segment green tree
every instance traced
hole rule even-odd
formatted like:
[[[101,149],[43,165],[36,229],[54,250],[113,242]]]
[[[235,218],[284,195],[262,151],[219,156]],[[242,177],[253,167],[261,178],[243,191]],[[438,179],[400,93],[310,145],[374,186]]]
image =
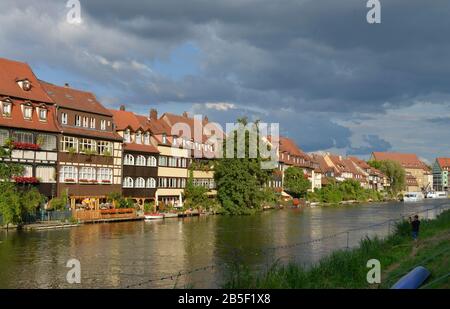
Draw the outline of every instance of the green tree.
[[[215,179],[218,193],[217,197],[222,206],[224,213],[231,214],[248,214],[261,209],[265,195],[262,188],[268,181],[272,171],[261,168],[262,159],[258,148],[260,135],[257,121],[250,130],[240,131],[242,128],[233,130],[224,142],[224,158],[216,161],[214,166],[215,172]],[[242,156],[238,158],[238,151],[239,147],[238,134],[243,135],[243,148],[244,152]],[[226,149],[228,143],[232,143],[230,147],[233,151],[233,157],[227,157]],[[250,155],[255,149],[251,149],[251,141],[256,141],[256,149],[255,158]],[[244,126],[248,123],[246,118],[238,119],[238,123]]]
[[[37,207],[43,202],[44,198],[36,189],[31,187],[20,188],[11,180],[15,177],[22,176],[24,170],[22,165],[1,160],[0,163],[0,213],[3,217],[3,223],[7,225],[12,224],[22,224],[25,215],[36,210]],[[13,145],[12,140],[8,140],[3,147],[0,147],[0,158],[11,158],[11,154],[13,149]]]
[[[303,169],[296,167],[290,167],[286,169],[284,179],[284,185],[286,192],[296,198],[305,197],[308,191],[311,187],[311,183],[304,174]]]
[[[193,179],[193,172],[192,168],[189,172],[189,177],[186,184],[185,191],[185,199],[184,204],[185,208],[191,208],[200,210],[201,209],[208,209],[208,199],[207,195],[208,189],[202,186],[195,185]]]
[[[390,160],[384,160],[382,161],[369,161],[370,165],[378,169],[388,177],[390,184],[389,190],[392,194],[396,195],[397,193],[401,191],[405,188],[406,180],[406,174],[404,168],[398,162]]]

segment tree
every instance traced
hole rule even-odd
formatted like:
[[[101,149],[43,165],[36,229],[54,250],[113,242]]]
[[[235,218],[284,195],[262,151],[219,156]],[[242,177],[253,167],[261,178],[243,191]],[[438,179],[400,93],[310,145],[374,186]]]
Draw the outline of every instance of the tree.
[[[387,176],[390,181],[390,186],[389,190],[394,195],[401,191],[405,188],[406,180],[406,174],[404,168],[398,162],[390,160],[385,160],[381,161],[369,161],[370,165],[378,169]]]
[[[208,208],[208,199],[207,195],[208,189],[202,186],[195,185],[193,179],[193,171],[191,168],[190,172],[189,177],[186,184],[185,191],[185,200],[184,204],[186,208],[203,209]]]
[[[286,192],[296,198],[305,197],[308,191],[311,187],[311,183],[308,179],[306,175],[304,174],[303,169],[296,167],[290,167],[286,169],[284,179],[284,185]]]
[[[217,197],[225,213],[230,214],[248,214],[261,209],[265,195],[262,189],[269,179],[272,172],[271,170],[265,170],[261,168],[262,159],[260,154],[259,147],[256,151],[256,157],[252,158],[250,154],[253,149],[250,149],[250,140],[257,140],[256,145],[259,145],[259,137],[258,122],[252,126],[252,130],[239,131],[236,129],[230,133],[228,138],[224,142],[224,158],[217,160],[214,167],[215,175],[214,175],[218,193]],[[245,134],[243,147],[245,152],[242,158],[238,158],[238,134]],[[234,143],[230,146],[233,151],[233,157],[226,157],[227,143]],[[246,118],[238,119],[238,123],[246,126],[248,122]]]
[[[3,223],[7,225],[12,224],[19,224],[23,223],[24,216],[33,211],[43,202],[44,198],[35,188],[27,187],[20,188],[11,180],[15,177],[22,176],[24,171],[23,166],[16,163],[11,163],[11,160],[6,161],[2,160],[0,163],[0,213],[3,217]],[[11,155],[13,148],[13,144],[11,140],[8,140],[3,147],[0,147],[0,157],[11,159]]]

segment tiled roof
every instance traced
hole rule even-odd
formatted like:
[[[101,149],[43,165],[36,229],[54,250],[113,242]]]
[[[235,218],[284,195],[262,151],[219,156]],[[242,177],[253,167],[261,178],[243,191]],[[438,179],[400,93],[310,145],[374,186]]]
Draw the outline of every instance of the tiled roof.
[[[123,139],[122,137],[115,132],[109,131],[102,131],[90,129],[88,129],[80,127],[62,126],[62,133],[77,136],[84,136],[92,138],[103,139],[105,139],[115,141],[122,141]]]
[[[436,159],[439,165],[442,169],[446,169],[446,170],[450,169],[450,158],[447,158],[441,157]]]
[[[416,154],[403,153],[389,152],[373,152],[373,156],[375,160],[379,161],[390,160],[395,161],[399,163],[405,168],[418,168],[428,170],[428,167],[421,161],[419,159]]]
[[[150,153],[159,153],[158,149],[154,146],[152,145],[148,145],[132,143],[124,143],[123,147],[125,151],[147,152]]]
[[[111,108],[110,112],[112,113],[115,126],[116,130],[122,131],[128,128],[129,128],[134,131],[137,131],[138,129],[147,130],[142,125],[137,117],[133,112],[120,110],[112,110]]]
[[[42,81],[41,82],[42,86],[53,101],[59,106],[75,110],[98,114],[106,116],[112,116],[111,112],[107,109],[96,99],[95,95],[89,92],[79,90],[68,87],[64,87],[55,85]]]
[[[12,104],[12,108],[10,117],[0,115],[0,126],[16,128],[50,132],[61,132],[54,117],[55,113],[56,114],[54,105],[46,105],[48,110],[47,115],[47,121],[40,121],[37,112],[36,107],[41,105],[40,104],[32,103],[30,104],[34,107],[33,114],[31,120],[26,120],[23,115],[21,105],[27,101],[11,99]],[[0,97],[0,101],[4,98]]]
[[[53,103],[52,99],[47,94],[42,87],[28,64],[11,60],[0,58],[0,95],[47,103]],[[29,80],[32,86],[30,91],[25,91],[18,85],[17,81],[24,80]]]
[[[195,128],[203,130],[203,127],[208,124],[214,124],[205,119],[198,119],[191,117],[187,115],[177,115],[170,113],[166,113],[160,118],[166,121],[171,127],[178,123],[185,124],[189,126],[191,132],[191,136],[187,136],[187,132],[183,132],[184,137],[188,138],[191,140],[193,140],[195,136],[194,132]],[[223,135],[222,130],[218,127],[214,125],[214,130],[216,135]],[[209,137],[202,133],[202,141],[195,141],[198,142],[205,143]]]

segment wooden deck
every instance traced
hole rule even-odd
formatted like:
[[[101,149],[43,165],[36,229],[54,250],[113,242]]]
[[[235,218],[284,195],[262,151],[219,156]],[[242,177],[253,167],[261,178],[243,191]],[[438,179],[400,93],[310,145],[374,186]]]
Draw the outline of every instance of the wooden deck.
[[[137,220],[141,220],[145,219],[141,216],[138,216],[135,209],[113,209],[109,210],[89,210],[73,211],[73,217],[80,222],[85,223],[107,222],[128,221]]]

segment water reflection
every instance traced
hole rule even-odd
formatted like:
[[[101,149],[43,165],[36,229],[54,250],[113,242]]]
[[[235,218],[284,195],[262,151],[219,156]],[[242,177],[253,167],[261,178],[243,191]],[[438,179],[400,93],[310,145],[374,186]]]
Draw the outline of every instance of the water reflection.
[[[237,217],[211,216],[148,222],[129,222],[106,224],[86,225],[72,229],[26,232],[14,231],[0,232],[0,288],[7,288],[101,288],[117,288],[174,274],[181,270],[190,270],[209,265],[218,265],[235,261],[260,268],[272,264],[275,259],[284,262],[292,260],[309,265],[331,251],[349,246],[355,246],[364,235],[386,235],[389,229],[387,225],[351,232],[348,237],[344,234],[321,241],[290,247],[294,243],[307,242],[353,228],[359,228],[428,208],[450,204],[447,200],[432,200],[416,204],[390,203],[315,209],[270,211],[255,216]],[[222,280],[221,268],[214,268],[171,279],[146,283],[136,287],[150,288],[197,287],[219,287]],[[71,257],[81,261],[82,284],[78,286],[67,285],[65,278],[67,272],[66,263]],[[429,212],[425,216],[433,217],[433,212]]]

